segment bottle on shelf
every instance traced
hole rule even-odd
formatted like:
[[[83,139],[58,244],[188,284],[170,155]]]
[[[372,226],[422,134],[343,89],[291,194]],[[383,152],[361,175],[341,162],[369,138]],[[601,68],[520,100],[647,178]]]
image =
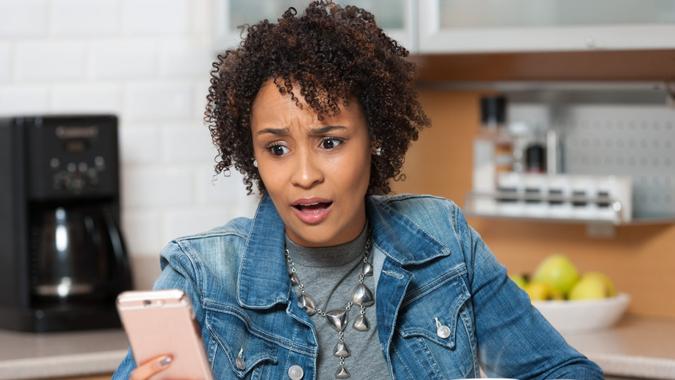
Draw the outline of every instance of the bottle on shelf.
[[[498,173],[512,172],[514,163],[513,150],[513,141],[506,127],[507,113],[507,99],[504,95],[483,96],[480,101],[481,119],[481,125],[478,135],[474,141],[474,157],[473,188],[476,193],[491,194],[496,192],[496,180]],[[495,205],[495,200],[488,196],[482,196],[477,200],[476,207],[481,209],[485,212],[493,212]]]

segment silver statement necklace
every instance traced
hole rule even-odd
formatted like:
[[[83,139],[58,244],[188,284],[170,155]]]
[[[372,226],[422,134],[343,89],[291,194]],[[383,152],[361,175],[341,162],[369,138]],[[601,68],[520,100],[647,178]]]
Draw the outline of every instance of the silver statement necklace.
[[[349,323],[348,314],[354,304],[360,307],[359,314],[355,319],[353,324],[353,328],[358,331],[364,332],[369,330],[369,323],[365,315],[366,308],[374,304],[374,297],[372,292],[364,283],[365,277],[373,275],[373,268],[368,258],[371,246],[371,240],[369,236],[366,242],[364,255],[362,261],[361,271],[358,282],[353,293],[352,298],[343,308],[325,311],[318,307],[314,298],[307,293],[304,285],[299,278],[293,261],[287,248],[285,252],[291,284],[298,289],[298,304],[302,308],[311,316],[317,314],[325,318],[329,325],[337,332],[338,340],[334,348],[333,355],[339,359],[339,366],[335,375],[337,379],[345,379],[351,376],[345,365],[345,359],[351,355],[350,351],[345,342],[344,335],[345,326]]]

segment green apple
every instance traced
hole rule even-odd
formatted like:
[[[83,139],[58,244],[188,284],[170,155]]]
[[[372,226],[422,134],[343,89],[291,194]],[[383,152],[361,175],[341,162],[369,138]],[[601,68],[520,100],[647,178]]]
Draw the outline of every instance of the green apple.
[[[527,293],[532,301],[545,300],[549,297],[550,288],[547,284],[538,282],[533,282],[529,284],[528,283],[525,289]]]
[[[514,282],[515,282],[517,286],[524,290],[525,290],[527,283],[527,282],[524,276],[522,275],[509,275],[510,279]]]
[[[610,290],[604,278],[595,275],[587,276],[584,275],[578,283],[574,286],[569,295],[569,300],[584,300],[603,299],[609,297]]]
[[[582,278],[598,278],[598,280],[604,282],[607,290],[608,297],[615,297],[617,294],[616,288],[613,282],[610,277],[603,273],[599,272],[588,272],[583,274]]]
[[[548,284],[540,282],[534,282],[534,281],[526,285],[525,291],[527,292],[529,296],[532,301],[539,301],[555,299],[559,299],[559,293]]]
[[[541,262],[534,274],[533,281],[544,283],[548,284],[563,296],[568,294],[568,293],[577,282],[579,279],[579,273],[574,265],[566,256],[557,254],[559,255],[551,255]]]

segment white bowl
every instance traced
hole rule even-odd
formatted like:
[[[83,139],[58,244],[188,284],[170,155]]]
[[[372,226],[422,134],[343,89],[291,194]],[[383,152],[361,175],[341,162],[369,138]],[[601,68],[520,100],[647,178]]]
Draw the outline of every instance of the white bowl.
[[[561,332],[573,332],[595,330],[607,328],[611,326],[619,320],[627,308],[630,301],[630,296],[625,293],[621,293],[616,296],[611,298],[595,300],[563,301],[533,301],[532,303],[557,330]]]

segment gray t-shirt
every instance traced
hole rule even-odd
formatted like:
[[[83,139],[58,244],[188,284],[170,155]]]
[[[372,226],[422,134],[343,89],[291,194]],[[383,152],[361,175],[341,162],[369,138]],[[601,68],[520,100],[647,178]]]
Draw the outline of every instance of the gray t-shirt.
[[[362,262],[367,236],[367,226],[354,241],[337,246],[316,248],[310,248],[299,246],[286,237],[286,246],[293,261],[300,281],[304,284],[306,292],[314,298],[318,307],[325,311],[336,309],[342,309],[351,298],[361,272]],[[375,305],[366,308],[366,317],[369,323],[369,330],[364,332],[355,329],[351,326],[359,314],[360,306],[354,305],[348,313],[348,322],[345,331],[345,342],[352,355],[345,359],[345,366],[351,375],[351,379],[382,379],[389,378],[387,366],[378,339],[376,320]],[[339,358],[333,355],[335,346],[338,341],[338,334],[319,313],[311,317],[317,331],[319,343],[318,372],[318,379],[334,379],[339,366]],[[364,283],[375,295],[374,276],[366,276]],[[368,259],[372,263],[372,252]],[[297,293],[298,289],[294,286],[293,291]]]

